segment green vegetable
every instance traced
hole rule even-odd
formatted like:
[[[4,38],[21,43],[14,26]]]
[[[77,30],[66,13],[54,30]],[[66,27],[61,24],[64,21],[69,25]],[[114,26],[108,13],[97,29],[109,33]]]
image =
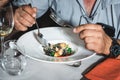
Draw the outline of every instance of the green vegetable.
[[[54,57],[55,52],[52,51],[50,54],[50,56],[53,56]]]
[[[67,48],[67,53],[70,54],[72,53],[72,49],[71,48]]]

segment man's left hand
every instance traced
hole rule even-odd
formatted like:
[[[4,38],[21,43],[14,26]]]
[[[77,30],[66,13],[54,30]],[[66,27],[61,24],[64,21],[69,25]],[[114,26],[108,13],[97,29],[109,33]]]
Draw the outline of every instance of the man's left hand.
[[[111,39],[104,31],[101,25],[95,24],[83,24],[85,25],[81,25],[73,29],[74,34],[75,33],[79,33],[79,37],[83,40],[84,40],[85,44],[85,47],[90,50],[94,51],[99,54],[103,54],[107,55],[111,52],[109,51],[111,44],[112,40]]]

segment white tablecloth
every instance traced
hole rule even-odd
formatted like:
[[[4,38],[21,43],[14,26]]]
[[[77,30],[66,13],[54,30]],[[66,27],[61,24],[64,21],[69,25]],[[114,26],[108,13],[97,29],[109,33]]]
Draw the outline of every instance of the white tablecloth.
[[[73,67],[66,65],[61,64],[57,64],[45,63],[37,61],[27,58],[26,61],[27,59],[27,64],[25,70],[23,71],[21,75],[15,76],[11,76],[9,75],[0,68],[0,80],[80,80],[81,76],[82,77],[81,73],[92,64],[101,58],[103,57],[101,56],[96,55],[92,57],[81,62],[81,66],[79,67]]]

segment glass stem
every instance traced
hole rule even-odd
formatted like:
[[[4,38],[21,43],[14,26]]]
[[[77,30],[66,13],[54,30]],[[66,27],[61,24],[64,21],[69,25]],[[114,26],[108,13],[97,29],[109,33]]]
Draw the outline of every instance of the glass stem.
[[[1,47],[0,45],[1,49],[0,58],[3,56],[4,50],[4,37],[1,37]]]

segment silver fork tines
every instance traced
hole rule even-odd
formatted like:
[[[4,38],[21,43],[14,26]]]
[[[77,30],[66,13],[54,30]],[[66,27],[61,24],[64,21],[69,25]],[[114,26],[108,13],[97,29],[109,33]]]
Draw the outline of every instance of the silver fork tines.
[[[52,11],[50,15],[49,15],[52,20],[59,25],[63,27],[74,28],[73,26],[63,20],[61,20],[63,19],[58,16],[53,12]]]

